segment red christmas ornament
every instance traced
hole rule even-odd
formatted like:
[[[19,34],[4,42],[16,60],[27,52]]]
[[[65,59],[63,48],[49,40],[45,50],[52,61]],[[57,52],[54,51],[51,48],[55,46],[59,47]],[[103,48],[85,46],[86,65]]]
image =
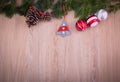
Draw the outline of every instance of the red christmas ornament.
[[[40,13],[38,14],[43,15],[43,12],[41,11],[38,12]]]
[[[91,17],[90,15],[87,19],[87,25],[91,27],[94,27],[98,25],[99,21],[97,17],[98,16],[93,15]]]
[[[66,21],[63,21],[56,34],[61,36],[64,37],[70,35],[70,32],[66,23]]]
[[[33,6],[29,6],[29,9],[33,9]]]
[[[68,27],[66,26],[60,26],[58,30],[58,32],[67,31],[69,31]]]
[[[86,22],[82,20],[78,20],[76,23],[76,29],[79,31],[85,30],[87,26]]]
[[[68,28],[67,24],[65,20],[66,16],[66,9],[64,5],[62,5],[62,8],[64,12],[64,20],[63,20],[61,25],[58,30],[56,34],[62,36],[63,37],[67,36],[71,34]]]

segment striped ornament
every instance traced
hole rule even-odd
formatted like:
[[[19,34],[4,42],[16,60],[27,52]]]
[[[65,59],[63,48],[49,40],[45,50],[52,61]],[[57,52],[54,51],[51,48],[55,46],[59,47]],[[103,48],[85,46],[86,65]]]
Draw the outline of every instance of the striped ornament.
[[[97,26],[99,22],[98,18],[96,17],[98,16],[93,15],[91,17],[90,15],[87,19],[87,21],[86,21],[88,26],[93,27]]]
[[[87,26],[86,22],[82,20],[78,20],[76,23],[76,28],[78,31],[82,31],[86,29],[87,27]]]

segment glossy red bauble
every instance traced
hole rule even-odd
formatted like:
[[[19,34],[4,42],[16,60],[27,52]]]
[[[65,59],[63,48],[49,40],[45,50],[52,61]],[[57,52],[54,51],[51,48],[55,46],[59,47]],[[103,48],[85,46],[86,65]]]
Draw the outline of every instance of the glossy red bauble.
[[[82,20],[78,20],[76,23],[76,28],[78,31],[82,31],[86,29],[87,27],[87,26],[86,22]]]
[[[41,11],[38,12],[40,13],[38,14],[43,15],[43,12]]]
[[[29,9],[33,9],[33,6],[29,6]]]

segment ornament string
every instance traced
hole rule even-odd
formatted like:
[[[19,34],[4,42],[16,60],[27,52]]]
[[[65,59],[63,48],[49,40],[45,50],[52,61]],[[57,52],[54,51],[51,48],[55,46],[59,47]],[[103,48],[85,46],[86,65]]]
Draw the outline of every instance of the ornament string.
[[[63,3],[62,7],[64,14],[64,20],[66,17],[66,8],[64,4]]]

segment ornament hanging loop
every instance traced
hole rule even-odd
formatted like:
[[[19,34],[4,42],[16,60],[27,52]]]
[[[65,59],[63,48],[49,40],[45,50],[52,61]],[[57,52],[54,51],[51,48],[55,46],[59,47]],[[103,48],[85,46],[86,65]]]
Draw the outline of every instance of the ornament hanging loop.
[[[66,17],[66,8],[64,4],[63,3],[62,7],[64,14],[64,20]]]
[[[71,33],[69,30],[69,29],[65,20],[66,16],[66,8],[64,4],[62,5],[62,9],[64,13],[64,20],[63,20],[61,25],[58,30],[56,34],[61,36],[64,37],[70,35]]]

